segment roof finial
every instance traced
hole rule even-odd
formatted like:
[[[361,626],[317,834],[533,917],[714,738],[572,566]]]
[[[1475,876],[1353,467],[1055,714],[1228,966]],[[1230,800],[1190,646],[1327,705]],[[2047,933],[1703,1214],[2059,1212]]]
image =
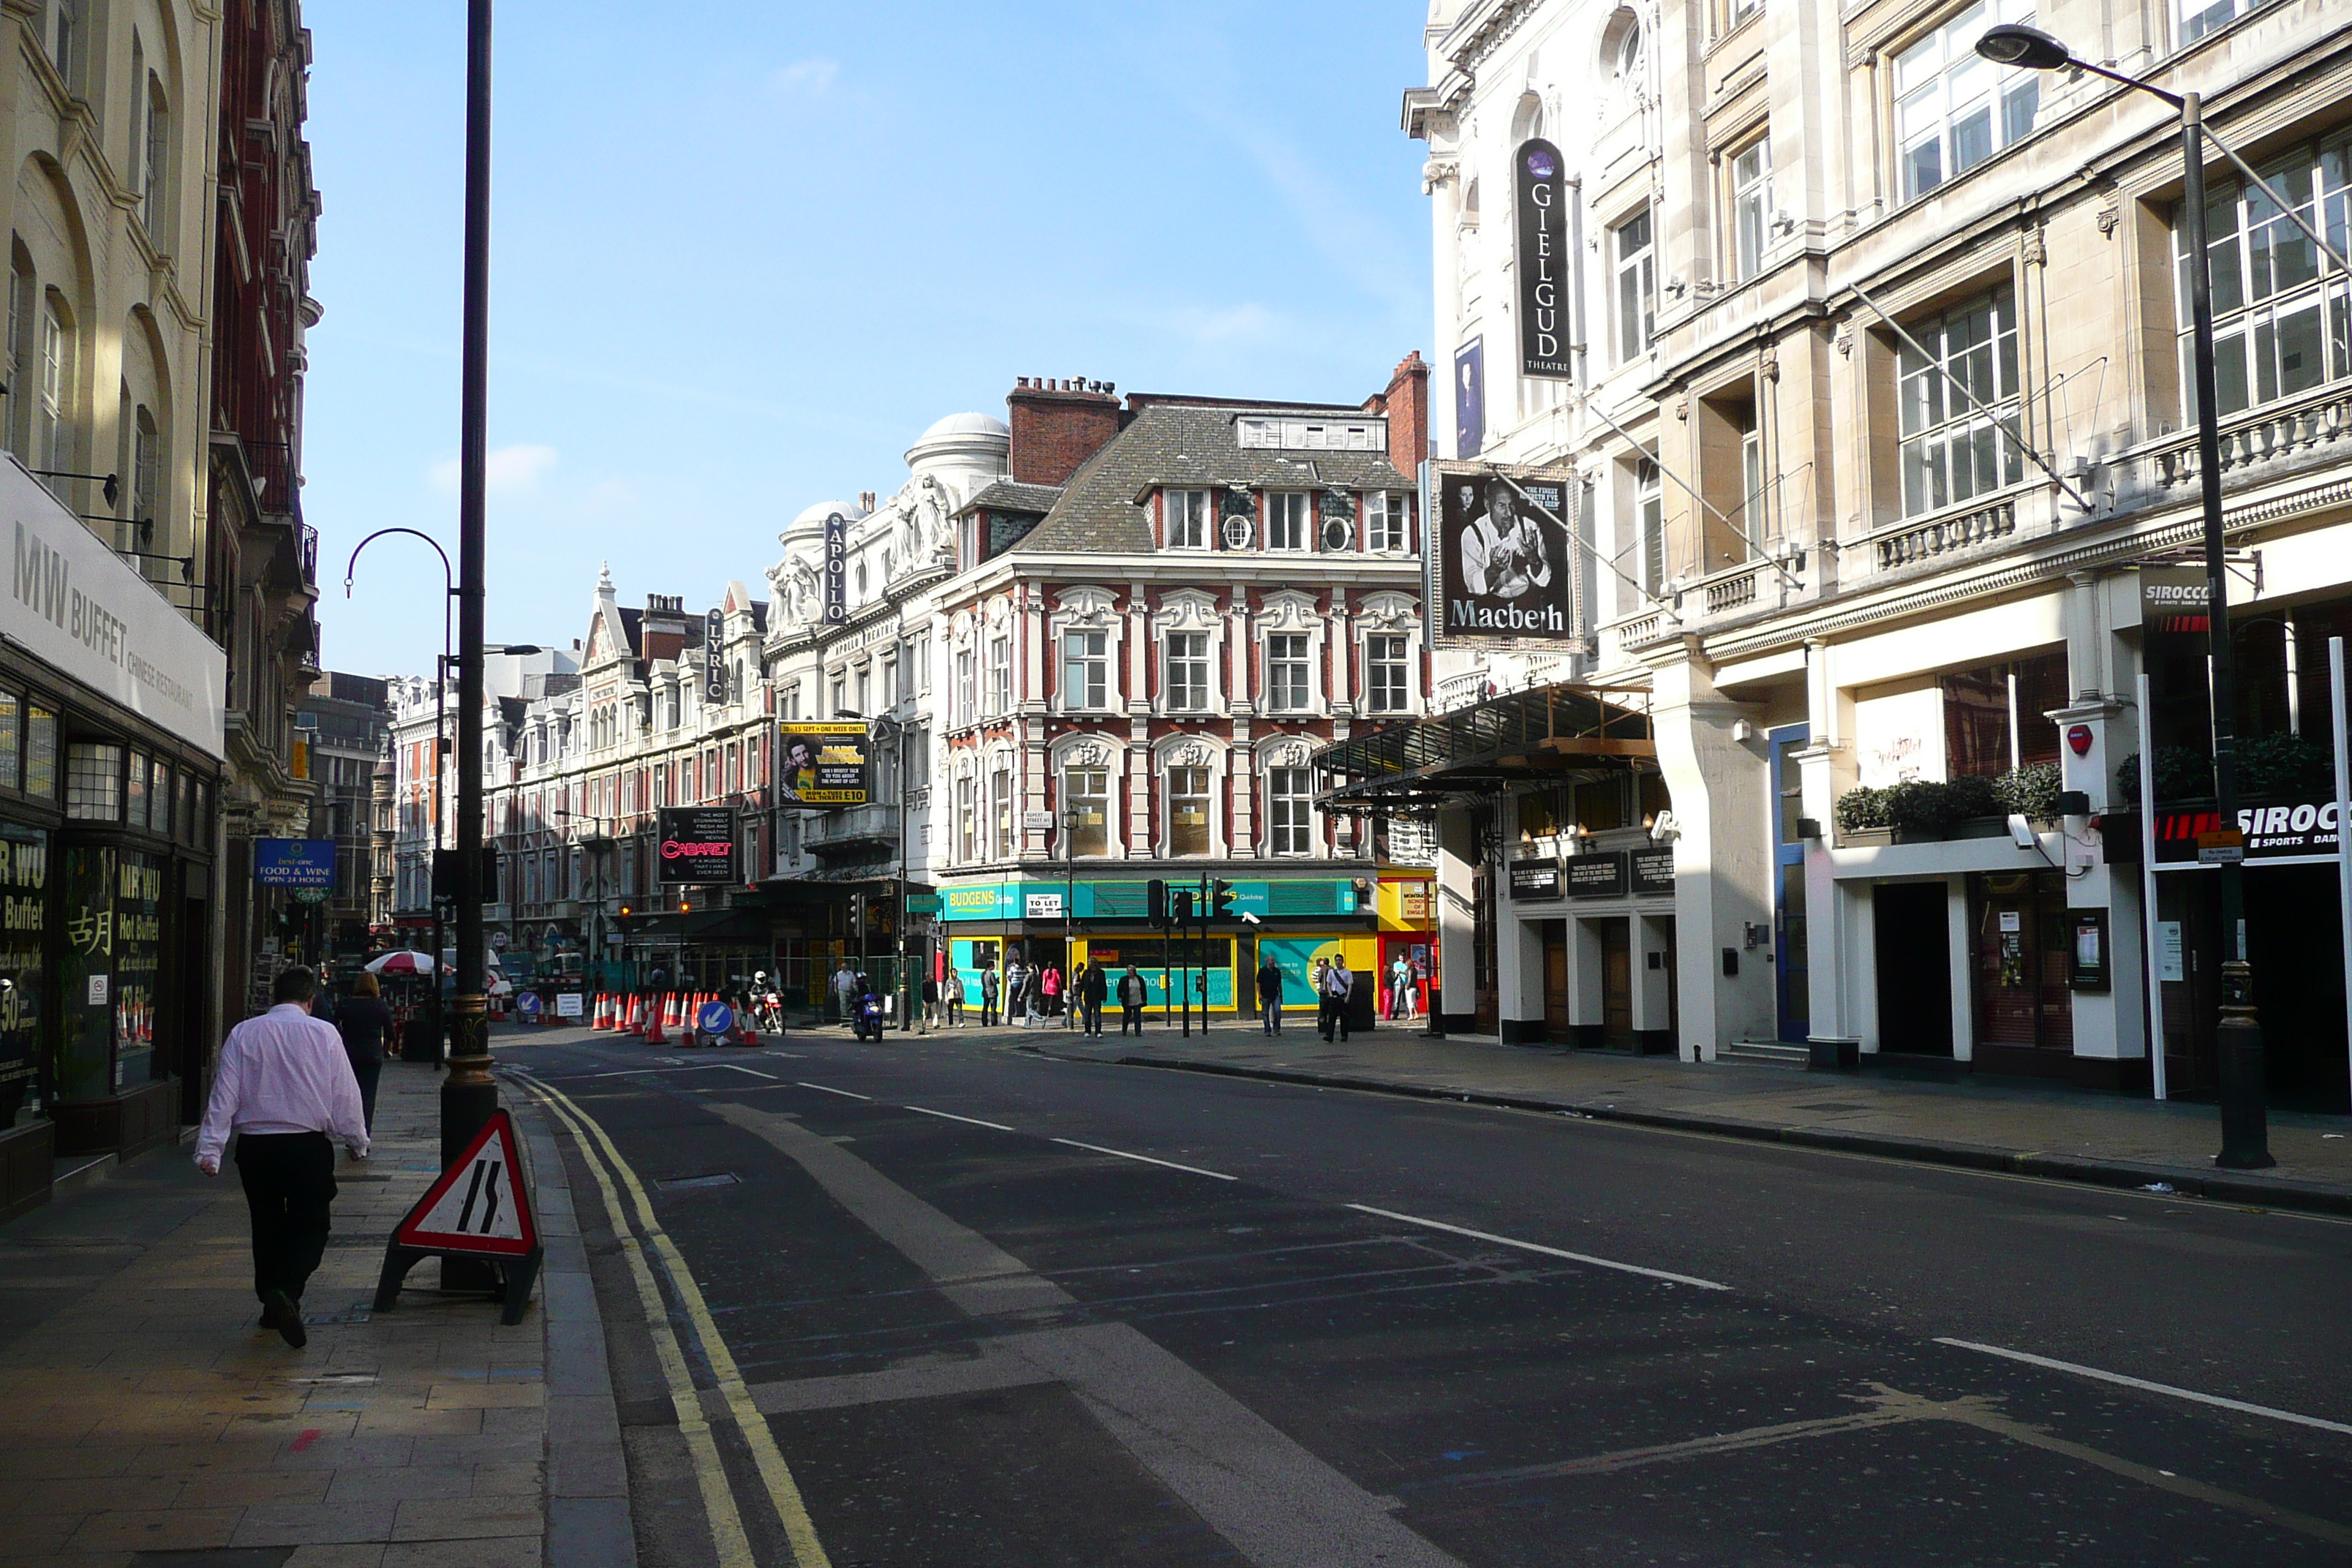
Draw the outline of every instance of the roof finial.
[[[600,575],[595,593],[601,597],[614,597],[615,588],[610,574],[609,562],[600,563]]]

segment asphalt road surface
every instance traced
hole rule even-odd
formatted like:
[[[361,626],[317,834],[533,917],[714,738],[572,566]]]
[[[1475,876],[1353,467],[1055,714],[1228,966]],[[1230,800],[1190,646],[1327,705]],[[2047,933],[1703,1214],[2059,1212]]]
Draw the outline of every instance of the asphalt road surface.
[[[758,1050],[669,1050],[628,1040],[499,1045],[512,1098],[542,1097],[564,1137],[607,1329],[630,1465],[640,1560],[649,1568],[1223,1563],[1342,1568],[1595,1563],[2111,1564],[2352,1563],[2352,1225],[2317,1218],[1507,1111],[1053,1058],[997,1042],[798,1036]]]

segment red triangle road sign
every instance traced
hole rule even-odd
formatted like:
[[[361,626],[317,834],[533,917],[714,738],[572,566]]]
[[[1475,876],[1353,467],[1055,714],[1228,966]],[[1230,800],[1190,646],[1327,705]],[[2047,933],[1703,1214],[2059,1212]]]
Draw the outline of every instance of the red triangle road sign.
[[[465,1253],[514,1258],[533,1252],[540,1243],[509,1111],[496,1110],[466,1152],[441,1174],[394,1230],[393,1246],[441,1253]]]

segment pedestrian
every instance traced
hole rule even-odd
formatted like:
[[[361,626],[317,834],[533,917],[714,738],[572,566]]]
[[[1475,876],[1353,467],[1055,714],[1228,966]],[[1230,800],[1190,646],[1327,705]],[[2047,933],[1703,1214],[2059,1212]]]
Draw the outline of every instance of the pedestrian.
[[[1399,953],[1391,964],[1389,976],[1387,1015],[1391,1021],[1401,1020],[1408,1016],[1411,1001],[1412,980],[1409,961],[1404,954]]]
[[[1031,971],[1017,954],[1010,962],[1006,970],[1003,1002],[1004,1021],[1008,1026],[1025,1025],[1030,1006]]]
[[[1324,994],[1328,1003],[1328,1012],[1319,1011],[1318,1022],[1324,1039],[1331,1041],[1336,1027],[1338,1042],[1345,1043],[1349,1037],[1348,1012],[1356,979],[1342,955],[1332,960],[1324,972]]]
[[[1131,963],[1118,984],[1118,997],[1122,1008],[1122,1037],[1131,1031],[1139,1037],[1142,1033],[1143,1013],[1148,995],[1148,984]]]
[[[1101,964],[1090,960],[1084,968],[1078,994],[1082,1010],[1080,1024],[1083,1034],[1099,1039],[1103,1033],[1103,1011],[1108,989],[1108,977]]]
[[[373,1110],[384,1057],[384,1045],[392,1023],[389,1010],[380,996],[380,985],[375,974],[362,973],[352,981],[351,996],[340,1005],[333,1022],[361,1091],[364,1124],[372,1137]]]
[[[1058,966],[1049,963],[1044,968],[1039,979],[1039,992],[1043,1001],[1045,1016],[1050,1018],[1055,1016],[1061,1005],[1062,993],[1062,974]]]
[[[1264,957],[1255,977],[1256,989],[1264,1031],[1266,1036],[1276,1036],[1282,1032],[1282,1011],[1284,997],[1282,972],[1272,954]]]
[[[937,1025],[940,994],[940,986],[937,979],[926,977],[921,984],[922,1031],[927,1033]]]
[[[298,965],[277,975],[270,1011],[236,1025],[220,1047],[212,1093],[196,1143],[195,1163],[207,1175],[218,1174],[228,1138],[236,1135],[236,1161],[250,1210],[255,1291],[262,1305],[261,1321],[297,1349],[308,1342],[299,1306],[308,1279],[321,1261],[336,1193],[332,1134],[356,1161],[367,1158],[370,1142],[359,1085],[336,1030],[310,1015],[318,989],[315,973]]]
[[[943,1021],[949,1026],[961,1027],[965,1005],[962,977],[951,963],[945,966],[940,989]]]
[[[994,1026],[997,1021],[1002,982],[994,965],[992,962],[982,964],[980,984],[982,1017],[982,1027],[986,1028]]]
[[[1328,991],[1328,974],[1330,962],[1328,958],[1318,958],[1311,968],[1309,980],[1310,990],[1317,1010],[1318,1032],[1327,1039],[1330,1037],[1329,1001]]]
[[[837,998],[845,1019],[856,1023],[856,1004],[860,994],[859,978],[844,957],[837,961],[837,967],[831,980],[831,985]]]

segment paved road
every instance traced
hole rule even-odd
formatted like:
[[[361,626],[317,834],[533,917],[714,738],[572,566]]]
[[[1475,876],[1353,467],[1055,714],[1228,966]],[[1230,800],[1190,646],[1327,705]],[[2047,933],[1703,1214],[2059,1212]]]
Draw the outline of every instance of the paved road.
[[[630,1447],[640,1551],[648,1564],[834,1563],[1303,1564],[2352,1563],[2352,1227],[2339,1222],[1465,1107],[1044,1058],[964,1042],[798,1037],[762,1051],[663,1051],[626,1040],[500,1046],[501,1064],[553,1091],[600,1153],[573,1172],[575,1193],[609,1182],[625,1226],[590,1228]]]

